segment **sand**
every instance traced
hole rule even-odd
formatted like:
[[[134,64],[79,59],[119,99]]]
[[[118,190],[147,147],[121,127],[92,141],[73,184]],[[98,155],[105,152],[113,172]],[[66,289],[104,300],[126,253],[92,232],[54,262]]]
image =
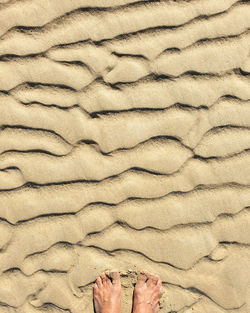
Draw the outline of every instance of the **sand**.
[[[143,0],[0,0],[0,274],[0,313],[93,313],[92,286],[97,276],[103,271],[119,270],[122,282],[122,313],[131,312],[132,295],[137,273],[145,270],[160,275],[164,290],[159,313],[250,313],[250,58],[250,6],[248,1],[226,0]]]

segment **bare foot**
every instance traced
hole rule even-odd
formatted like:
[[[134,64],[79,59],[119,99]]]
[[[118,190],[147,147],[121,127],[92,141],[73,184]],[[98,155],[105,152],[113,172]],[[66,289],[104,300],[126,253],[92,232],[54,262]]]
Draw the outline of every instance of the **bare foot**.
[[[120,313],[121,291],[120,275],[116,272],[115,272],[111,274],[112,279],[112,283],[111,281],[104,272],[97,278],[96,283],[95,283],[93,288],[94,296],[94,302],[95,312],[98,313]]]
[[[149,274],[146,275],[142,273],[138,275],[138,278],[136,286],[134,290],[133,303],[133,313],[157,313],[159,310],[159,304],[160,298],[162,291],[162,284],[159,278],[156,276]]]

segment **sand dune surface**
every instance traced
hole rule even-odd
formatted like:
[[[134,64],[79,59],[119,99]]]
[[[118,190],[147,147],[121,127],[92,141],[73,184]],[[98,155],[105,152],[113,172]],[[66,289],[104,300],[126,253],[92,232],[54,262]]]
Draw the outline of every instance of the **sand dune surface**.
[[[250,150],[250,4],[243,0],[0,0],[0,282],[0,313],[93,313],[92,286],[98,275],[105,270],[120,271],[122,283],[122,300],[121,313],[131,312],[133,290],[138,272],[145,270],[160,275],[164,290],[161,300],[159,313],[250,313]]]

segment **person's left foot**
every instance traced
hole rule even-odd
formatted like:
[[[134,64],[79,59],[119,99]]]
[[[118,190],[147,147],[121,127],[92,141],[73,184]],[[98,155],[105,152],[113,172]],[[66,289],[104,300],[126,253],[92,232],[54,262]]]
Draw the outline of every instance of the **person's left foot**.
[[[94,294],[94,302],[95,312],[98,313],[120,313],[121,293],[121,289],[120,276],[118,272],[115,272],[111,274],[112,279],[112,283],[111,281],[104,272],[97,278],[96,283],[95,283],[93,288]]]

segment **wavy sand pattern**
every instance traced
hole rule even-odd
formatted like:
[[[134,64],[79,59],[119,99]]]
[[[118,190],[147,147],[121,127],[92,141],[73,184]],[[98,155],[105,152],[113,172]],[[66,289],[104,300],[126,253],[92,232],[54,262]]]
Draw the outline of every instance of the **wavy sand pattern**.
[[[250,62],[250,4],[244,0],[141,0],[0,0],[0,290],[0,313],[92,313],[92,284],[99,273],[105,270],[118,269],[122,274],[123,296],[121,313],[130,312],[133,286],[138,271],[147,270],[160,275],[164,285],[160,313],[250,313],[250,307]]]

